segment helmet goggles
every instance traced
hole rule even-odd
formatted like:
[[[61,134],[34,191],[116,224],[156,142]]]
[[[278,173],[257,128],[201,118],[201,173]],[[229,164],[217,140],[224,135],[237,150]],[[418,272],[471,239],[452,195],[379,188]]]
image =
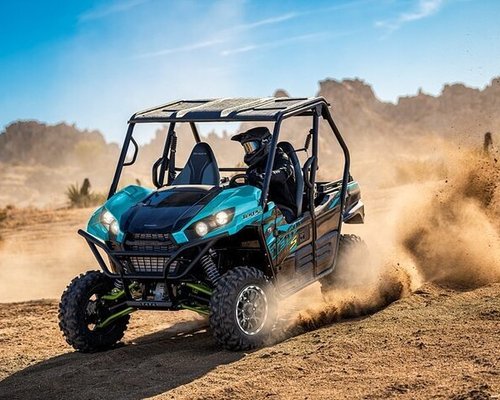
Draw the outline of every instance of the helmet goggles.
[[[242,143],[242,145],[244,149],[246,154],[251,154],[253,153],[260,148],[261,145],[259,141],[255,140],[256,141],[250,141]]]

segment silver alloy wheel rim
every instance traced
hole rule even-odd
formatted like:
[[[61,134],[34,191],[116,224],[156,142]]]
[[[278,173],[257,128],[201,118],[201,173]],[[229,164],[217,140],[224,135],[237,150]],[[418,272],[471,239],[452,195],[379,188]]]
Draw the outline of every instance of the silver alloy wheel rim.
[[[240,329],[247,335],[256,335],[262,330],[266,322],[268,314],[268,303],[266,293],[258,286],[254,285],[250,285],[243,288],[239,293],[236,304],[236,320]]]

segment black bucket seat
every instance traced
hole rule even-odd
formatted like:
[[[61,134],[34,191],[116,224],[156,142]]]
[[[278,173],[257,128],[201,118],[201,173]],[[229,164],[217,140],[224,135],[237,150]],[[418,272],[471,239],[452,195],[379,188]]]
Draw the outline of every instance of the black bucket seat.
[[[215,156],[209,144],[203,142],[199,142],[194,147],[187,161],[185,166],[172,183],[172,185],[209,185],[218,186],[220,183],[220,175]]]
[[[295,183],[296,186],[295,191],[295,198],[294,200],[296,208],[293,212],[294,212],[294,220],[302,215],[303,208],[304,186],[304,179],[302,173],[302,169],[298,158],[295,150],[291,143],[285,141],[281,141],[277,146],[285,152],[289,158],[293,166],[294,171]]]

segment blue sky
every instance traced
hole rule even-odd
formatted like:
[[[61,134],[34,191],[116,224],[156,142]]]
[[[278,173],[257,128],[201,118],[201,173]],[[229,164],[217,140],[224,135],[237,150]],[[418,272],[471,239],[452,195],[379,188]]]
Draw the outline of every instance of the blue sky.
[[[296,96],[311,96],[317,93],[319,80],[359,77],[372,84],[378,97],[384,100],[395,101],[399,95],[415,94],[420,86],[426,93],[437,94],[445,82],[461,82],[481,88],[500,72],[500,0],[459,0],[249,1],[168,1],[164,0],[78,1],[19,1],[2,1],[0,18],[0,128],[17,119],[36,119],[51,123],[66,121],[81,128],[100,129],[111,141],[119,141],[124,133],[127,118],[135,111],[176,98],[242,96],[269,96],[279,87]]]

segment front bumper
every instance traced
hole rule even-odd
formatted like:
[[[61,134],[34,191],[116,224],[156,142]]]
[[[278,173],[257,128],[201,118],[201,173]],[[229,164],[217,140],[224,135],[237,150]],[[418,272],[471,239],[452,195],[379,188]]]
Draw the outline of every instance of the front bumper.
[[[226,236],[226,233],[206,239],[198,239],[182,245],[172,252],[116,250],[111,249],[103,242],[99,239],[85,231],[80,229],[78,232],[86,241],[104,273],[109,277],[114,278],[164,280],[174,281],[183,279],[188,275],[206,253],[221,237]],[[125,264],[126,260],[135,259],[153,259],[163,264],[163,268],[152,272],[129,272]],[[186,251],[190,250],[198,248],[196,255],[188,260],[181,258]],[[99,250],[100,249],[105,253],[114,267],[114,272],[109,267]],[[170,268],[176,265],[175,263],[182,262],[180,268]]]

